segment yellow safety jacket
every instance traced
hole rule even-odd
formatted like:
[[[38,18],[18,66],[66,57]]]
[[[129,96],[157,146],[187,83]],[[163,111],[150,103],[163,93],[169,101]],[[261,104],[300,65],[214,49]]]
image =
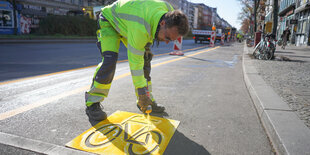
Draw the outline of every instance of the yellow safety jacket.
[[[142,88],[147,86],[147,83],[144,77],[144,70],[143,72],[145,47],[147,43],[153,44],[157,27],[159,23],[161,17],[166,13],[173,10],[173,7],[168,3],[164,1],[158,0],[119,0],[110,5],[106,7],[102,8],[102,12],[103,16],[107,19],[117,32],[122,36],[122,40],[128,50],[128,59],[131,71],[133,81],[135,88]]]

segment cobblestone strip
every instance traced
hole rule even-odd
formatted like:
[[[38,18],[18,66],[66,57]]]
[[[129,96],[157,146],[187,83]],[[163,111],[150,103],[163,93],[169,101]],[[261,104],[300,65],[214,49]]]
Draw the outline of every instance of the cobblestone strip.
[[[304,121],[305,125],[310,129],[310,53],[308,56],[304,55],[302,56],[298,55],[298,49],[290,49],[282,51],[276,52],[276,60],[255,60],[253,61],[256,68],[259,73],[263,78],[278,94],[289,106],[292,110],[296,110],[296,114],[298,115],[300,119]],[[281,61],[284,57],[286,61]],[[290,53],[290,55],[286,55],[286,53]],[[248,48],[249,50],[252,48]],[[251,53],[251,51],[248,52]]]

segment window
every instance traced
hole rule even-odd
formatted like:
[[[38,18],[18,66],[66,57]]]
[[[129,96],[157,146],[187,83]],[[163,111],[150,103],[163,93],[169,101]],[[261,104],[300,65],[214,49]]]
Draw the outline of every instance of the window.
[[[300,33],[301,33],[302,21],[298,21],[298,25],[297,32]]]
[[[306,33],[307,22],[306,21],[308,20],[304,20],[303,22],[302,33]]]
[[[0,10],[0,27],[3,28],[13,28],[13,11],[5,10]]]

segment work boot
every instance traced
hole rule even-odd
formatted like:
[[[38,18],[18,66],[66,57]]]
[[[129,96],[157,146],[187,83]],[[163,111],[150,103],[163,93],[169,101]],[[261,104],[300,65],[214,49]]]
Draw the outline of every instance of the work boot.
[[[165,111],[165,107],[163,105],[159,104],[156,103],[156,101],[152,101],[152,106],[151,104],[152,108],[152,112],[161,113]]]
[[[103,111],[102,112],[101,106],[99,102],[95,103],[94,102],[91,106],[87,106],[86,111],[85,109],[86,113],[90,119],[97,121],[102,121],[106,119],[107,118],[107,114]]]
[[[151,103],[152,109],[152,114],[153,112],[157,113],[161,113],[165,111],[165,107],[163,105],[159,104],[156,103],[156,101],[152,101],[152,105]],[[139,105],[137,104],[138,109],[141,111],[141,109]]]

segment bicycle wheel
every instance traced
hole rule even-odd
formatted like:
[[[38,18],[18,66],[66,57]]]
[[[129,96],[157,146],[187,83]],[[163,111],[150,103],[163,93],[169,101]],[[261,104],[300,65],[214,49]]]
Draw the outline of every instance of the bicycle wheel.
[[[268,53],[267,58],[267,60],[271,60],[273,57],[273,50],[271,49],[266,53]]]
[[[264,54],[260,54],[257,56],[259,60],[264,60]]]
[[[146,155],[151,154],[154,152],[159,149],[159,145],[161,144],[162,140],[162,136],[159,132],[155,131],[148,131],[150,132],[145,132],[138,135],[137,136],[135,139],[135,141],[140,141],[140,143],[130,143],[129,147],[128,148],[128,152],[130,155],[141,154]]]
[[[123,129],[122,128],[120,125],[116,124],[108,124],[94,131],[86,138],[85,143],[86,146],[92,148],[101,147],[106,144],[111,142],[117,138],[121,133]]]
[[[261,43],[262,42],[258,43],[254,49],[253,53],[251,54],[255,57],[253,58],[258,58],[260,47]]]
[[[269,56],[269,49],[267,48],[263,51],[262,56],[262,60],[268,60]]]
[[[269,51],[267,52],[266,52],[265,56],[265,60],[271,60],[272,56],[270,51]]]

